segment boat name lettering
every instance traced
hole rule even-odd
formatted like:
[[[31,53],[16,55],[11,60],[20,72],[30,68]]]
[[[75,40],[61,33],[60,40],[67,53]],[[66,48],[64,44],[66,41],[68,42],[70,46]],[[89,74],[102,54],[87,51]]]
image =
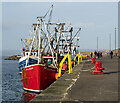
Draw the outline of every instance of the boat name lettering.
[[[33,68],[34,67],[30,68],[25,70],[32,70]]]
[[[47,67],[44,67],[44,69],[47,69]]]

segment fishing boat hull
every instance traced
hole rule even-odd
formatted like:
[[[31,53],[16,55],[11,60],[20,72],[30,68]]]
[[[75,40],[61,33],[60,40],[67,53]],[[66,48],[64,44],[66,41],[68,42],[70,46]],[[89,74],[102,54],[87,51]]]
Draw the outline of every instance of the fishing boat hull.
[[[56,68],[46,67],[44,65],[36,64],[34,65],[28,66],[23,69],[22,70],[22,79],[24,90],[30,91],[33,92],[40,92],[45,89],[56,80],[56,76],[55,78],[57,71],[57,69]]]

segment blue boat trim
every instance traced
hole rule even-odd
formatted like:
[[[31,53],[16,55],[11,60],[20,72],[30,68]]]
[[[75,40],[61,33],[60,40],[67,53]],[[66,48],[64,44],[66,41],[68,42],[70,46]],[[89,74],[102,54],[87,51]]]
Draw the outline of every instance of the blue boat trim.
[[[22,67],[23,69],[26,65],[26,60],[22,60],[24,61],[19,62],[19,73],[22,72]],[[37,64],[38,60],[37,60],[30,58],[29,61],[29,65],[36,64]]]

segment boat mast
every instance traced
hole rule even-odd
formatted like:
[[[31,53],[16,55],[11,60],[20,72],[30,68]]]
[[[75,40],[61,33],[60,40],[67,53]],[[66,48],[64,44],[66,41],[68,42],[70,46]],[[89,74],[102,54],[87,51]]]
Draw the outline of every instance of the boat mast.
[[[44,17],[40,17],[40,19],[38,19],[40,25],[39,26],[39,39],[38,52],[38,65],[41,61],[41,55],[42,57],[41,52],[41,47],[40,49],[41,45],[41,34],[42,22],[42,18]]]

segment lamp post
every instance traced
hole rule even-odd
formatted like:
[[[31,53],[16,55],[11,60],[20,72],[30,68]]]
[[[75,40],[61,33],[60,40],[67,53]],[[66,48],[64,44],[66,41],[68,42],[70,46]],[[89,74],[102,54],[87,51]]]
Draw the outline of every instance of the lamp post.
[[[111,33],[109,36],[109,51],[111,51]]]
[[[97,52],[98,50],[98,36],[97,38]]]
[[[115,56],[116,54],[116,26],[115,28]]]

